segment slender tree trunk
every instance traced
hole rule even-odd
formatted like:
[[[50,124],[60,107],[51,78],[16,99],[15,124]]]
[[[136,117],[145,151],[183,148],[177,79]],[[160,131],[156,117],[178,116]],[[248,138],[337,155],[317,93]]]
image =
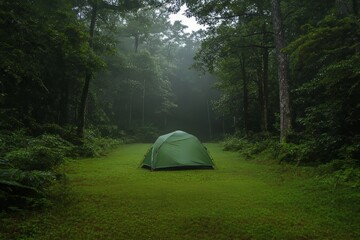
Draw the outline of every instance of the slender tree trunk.
[[[212,128],[211,123],[210,112],[210,108],[209,104],[210,106],[208,99],[207,102],[207,114],[208,122],[209,136],[211,140],[212,138]]]
[[[143,89],[142,104],[142,127],[144,127],[145,123],[145,102],[146,86],[146,81],[144,77],[143,84]]]
[[[285,46],[285,40],[283,24],[281,14],[280,4],[280,0],[272,0],[272,10],[273,26],[275,37],[276,50],[276,54],[278,62],[278,73],[279,83],[280,117],[280,142],[282,143],[286,142],[286,138],[288,134],[291,129],[291,123],[290,106],[288,80],[288,65],[287,56],[281,51]]]
[[[135,40],[134,47],[135,53],[138,53],[139,41],[139,33],[136,33],[135,36]]]
[[[241,68],[243,83],[243,109],[244,123],[244,127],[245,135],[248,136],[249,128],[249,118],[248,107],[249,105],[248,82],[245,65],[245,58],[242,54],[241,56],[240,62],[241,64]]]
[[[76,101],[74,108],[74,110],[73,115],[74,113],[73,118],[73,122],[76,123],[78,122],[78,112],[79,114],[78,106],[78,102]]]
[[[269,52],[267,48],[264,48],[263,50],[262,63],[263,67],[262,76],[262,84],[263,104],[262,111],[263,109],[262,117],[263,115],[263,120],[262,129],[264,132],[268,131],[268,62]]]
[[[223,114],[222,117],[222,126],[223,136],[225,136],[225,114]]]
[[[258,81],[257,80],[258,86],[258,97],[260,112],[261,116],[261,120],[260,127],[261,125],[261,130],[264,131],[264,117],[265,119],[264,112],[264,96],[263,81],[263,77],[262,73],[263,69],[258,69],[257,73],[257,77]]]
[[[130,96],[129,109],[129,129],[131,129],[132,123],[132,92]]]
[[[78,117],[77,135],[80,137],[83,137],[85,122],[85,116],[87,99],[89,90],[90,80],[91,80],[93,76],[91,72],[87,72],[86,75],[84,85],[82,91],[81,99]],[[93,3],[92,10],[91,20],[89,33],[90,35],[89,44],[90,48],[93,48],[93,39],[96,22],[97,16],[97,10],[98,6],[96,1]]]
[[[234,132],[237,132],[238,130],[237,121],[237,117],[235,116],[233,116],[233,120]]]

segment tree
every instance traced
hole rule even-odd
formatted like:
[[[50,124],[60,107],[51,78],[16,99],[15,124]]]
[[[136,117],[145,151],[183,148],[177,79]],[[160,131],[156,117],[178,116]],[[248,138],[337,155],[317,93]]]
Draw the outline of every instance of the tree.
[[[272,0],[272,8],[273,26],[275,39],[277,62],[278,60],[278,73],[279,83],[280,121],[280,142],[282,143],[286,142],[286,138],[289,133],[291,129],[290,99],[289,98],[288,72],[288,62],[287,57],[283,50],[285,46],[285,42],[284,29],[280,6],[280,0]]]
[[[69,123],[69,110],[75,107],[73,103],[77,93],[77,87],[79,83],[79,77],[86,71],[97,69],[100,63],[96,57],[91,52],[87,44],[87,37],[83,26],[76,18],[69,3],[64,0],[56,0],[51,3],[44,1],[38,1],[34,3],[19,1],[1,1],[1,42],[0,48],[1,57],[2,86],[5,93],[4,108],[20,115],[19,120],[30,126],[35,122],[51,122],[63,124]]]
[[[233,71],[237,68],[240,74],[238,78],[242,83],[241,92],[236,95],[243,98],[241,102],[242,113],[238,117],[242,117],[243,127],[245,135],[249,132],[250,128],[255,129],[259,128],[267,132],[269,119],[268,115],[269,101],[268,102],[269,49],[273,49],[272,41],[269,37],[273,33],[269,30],[270,16],[267,3],[263,1],[241,1],[235,2],[221,1],[220,3],[210,2],[202,2],[202,4],[192,1],[190,4],[190,11],[201,20],[205,23],[211,24],[211,29],[207,32],[208,36],[203,45],[198,55],[198,60],[203,62],[211,72],[214,69],[219,70],[218,63],[220,59],[233,58],[232,55],[239,59],[237,66],[233,70],[229,69],[224,71]],[[253,104],[250,100],[252,94],[249,89],[251,89],[254,82],[257,84],[258,106],[261,119],[260,127],[250,126],[250,117],[255,115],[255,112],[250,113]],[[247,63],[250,58],[252,63]]]
[[[347,17],[339,19],[331,15],[324,18],[317,26],[309,27],[308,32],[289,45],[286,51],[291,53],[292,69],[296,78],[307,79],[296,90],[295,98],[297,103],[297,108],[302,110],[299,119],[304,138],[309,139],[317,139],[313,143],[312,147],[316,149],[316,153],[313,158],[324,162],[335,157],[340,159],[345,157],[356,159],[359,152],[352,147],[359,145],[359,137],[360,133],[359,126],[360,113],[359,104],[360,84],[359,86],[360,76],[359,74],[360,46],[358,39],[360,39],[360,23],[358,18],[354,17]]]
[[[136,13],[126,13],[121,17],[117,26],[110,32],[118,32],[114,40],[117,45],[116,50],[112,56],[107,56],[106,60],[108,67],[108,71],[100,74],[94,82],[95,89],[91,90],[99,95],[99,92],[106,92],[106,95],[101,94],[97,101],[101,101],[101,106],[105,109],[109,119],[120,128],[130,130],[137,126],[145,126],[147,123],[156,122],[164,123],[176,105],[173,101],[172,87],[169,78],[172,70],[174,59],[168,55],[167,47],[169,40],[165,34],[173,27],[168,21],[168,16],[164,9],[143,8],[136,11]],[[139,41],[135,41],[134,32],[139,36]],[[137,52],[134,51],[134,42],[137,42]],[[100,30],[103,35],[106,30],[106,26]],[[164,127],[166,124],[159,124],[158,127]],[[92,115],[91,123],[96,116]],[[146,23],[145,27],[140,21]],[[173,48],[177,47],[175,41]],[[99,18],[99,24],[103,18]],[[111,106],[106,102],[112,102]],[[98,112],[101,108],[96,108]]]
[[[104,9],[108,9],[121,12],[122,11],[126,11],[140,8],[145,5],[141,0],[135,1],[124,1],[126,2],[112,1],[111,2],[100,0],[90,0],[85,3],[88,7],[90,9],[88,13],[90,16],[89,37],[89,44],[90,48],[93,48],[93,42],[95,29],[98,16],[98,12]],[[82,91],[79,112],[77,131],[78,136],[82,137],[84,129],[85,123],[85,116],[86,104],[89,91],[89,87],[91,79],[93,78],[93,74],[87,71]]]

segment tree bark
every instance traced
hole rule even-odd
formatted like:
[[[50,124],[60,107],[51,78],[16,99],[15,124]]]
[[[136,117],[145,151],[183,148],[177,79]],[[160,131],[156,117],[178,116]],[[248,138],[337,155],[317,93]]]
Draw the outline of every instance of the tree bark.
[[[129,129],[131,129],[132,125],[132,94],[130,95],[129,110]]]
[[[136,33],[134,37],[135,37],[135,41],[134,46],[135,53],[138,53],[139,41],[139,37],[140,39],[139,33]]]
[[[225,115],[223,112],[222,119],[222,128],[223,136],[225,136]]]
[[[82,91],[81,99],[78,117],[77,135],[82,138],[84,134],[86,106],[89,89],[90,82],[93,76],[91,72],[87,72],[86,75],[84,85]],[[90,34],[89,45],[92,50],[93,48],[93,41],[95,26],[96,26],[97,12],[98,8],[97,1],[94,1],[92,8],[91,20],[89,34]]]
[[[262,85],[261,83],[263,99],[262,105],[263,103],[262,110],[262,129],[264,132],[268,131],[268,62],[269,52],[267,48],[264,48],[263,50],[262,63],[263,67],[262,65]]]
[[[276,53],[278,64],[279,91],[280,109],[280,142],[285,144],[288,133],[291,129],[291,123],[290,106],[288,80],[288,65],[287,56],[282,51],[285,46],[285,40],[283,24],[281,14],[280,4],[280,0],[272,0],[272,12],[273,26],[275,37]]]
[[[142,127],[144,127],[145,123],[145,102],[146,86],[146,81],[144,77],[143,84],[143,89],[142,104]]]
[[[241,70],[243,82],[243,110],[244,122],[244,126],[245,136],[248,136],[249,128],[249,122],[248,105],[249,107],[248,81],[245,66],[245,58],[242,54],[241,56],[240,62],[241,64]]]
[[[211,124],[210,111],[210,107],[209,100],[207,100],[207,113],[208,123],[209,135],[211,141],[212,138],[212,128]]]

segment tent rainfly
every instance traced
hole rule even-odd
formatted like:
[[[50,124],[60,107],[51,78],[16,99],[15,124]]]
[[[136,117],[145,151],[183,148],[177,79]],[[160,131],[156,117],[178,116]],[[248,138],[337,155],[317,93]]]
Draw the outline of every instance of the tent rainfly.
[[[213,161],[209,155],[207,150],[198,139],[194,136],[185,132],[179,130],[161,136],[157,139],[153,145],[149,150],[145,156],[141,166],[152,170],[169,169],[187,169],[196,168],[209,169],[213,169],[214,167]]]

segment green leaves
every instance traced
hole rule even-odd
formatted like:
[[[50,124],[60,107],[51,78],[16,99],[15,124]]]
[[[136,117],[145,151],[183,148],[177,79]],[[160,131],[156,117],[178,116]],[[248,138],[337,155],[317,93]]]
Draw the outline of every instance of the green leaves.
[[[7,208],[15,208],[19,207],[23,208],[28,207],[37,207],[42,205],[47,202],[45,198],[48,187],[55,181],[55,177],[53,173],[49,172],[37,171],[25,171],[15,168],[7,162],[3,161],[0,165],[0,197],[1,209]]]
[[[14,0],[16,1],[2,1],[0,15],[0,73],[2,77],[1,90],[6,96],[1,102],[1,106],[12,109],[20,113],[21,118],[31,117],[38,121],[48,120],[58,122],[60,108],[69,108],[70,103],[75,103],[77,96],[77,88],[85,71],[91,72],[100,69],[104,65],[100,58],[89,48],[87,31],[84,25],[75,16],[67,0],[55,0],[50,4],[45,1],[31,2]],[[59,104],[64,104],[69,103],[64,107],[59,107]],[[74,89],[71,93],[70,88]]]
[[[360,95],[360,89],[359,84],[360,76],[359,71],[360,51],[360,23],[358,18],[350,17],[339,19],[332,16],[328,16],[316,26],[308,29],[308,33],[302,36],[291,44],[287,49],[288,52],[292,52],[291,56],[292,60],[292,70],[297,82],[298,86],[294,92],[296,97],[296,107],[304,111],[304,115],[298,119],[308,137],[316,138],[319,143],[316,147],[319,151],[324,153],[322,158],[323,162],[342,154],[344,147],[351,143],[360,133],[358,128],[360,116],[358,95]]]

